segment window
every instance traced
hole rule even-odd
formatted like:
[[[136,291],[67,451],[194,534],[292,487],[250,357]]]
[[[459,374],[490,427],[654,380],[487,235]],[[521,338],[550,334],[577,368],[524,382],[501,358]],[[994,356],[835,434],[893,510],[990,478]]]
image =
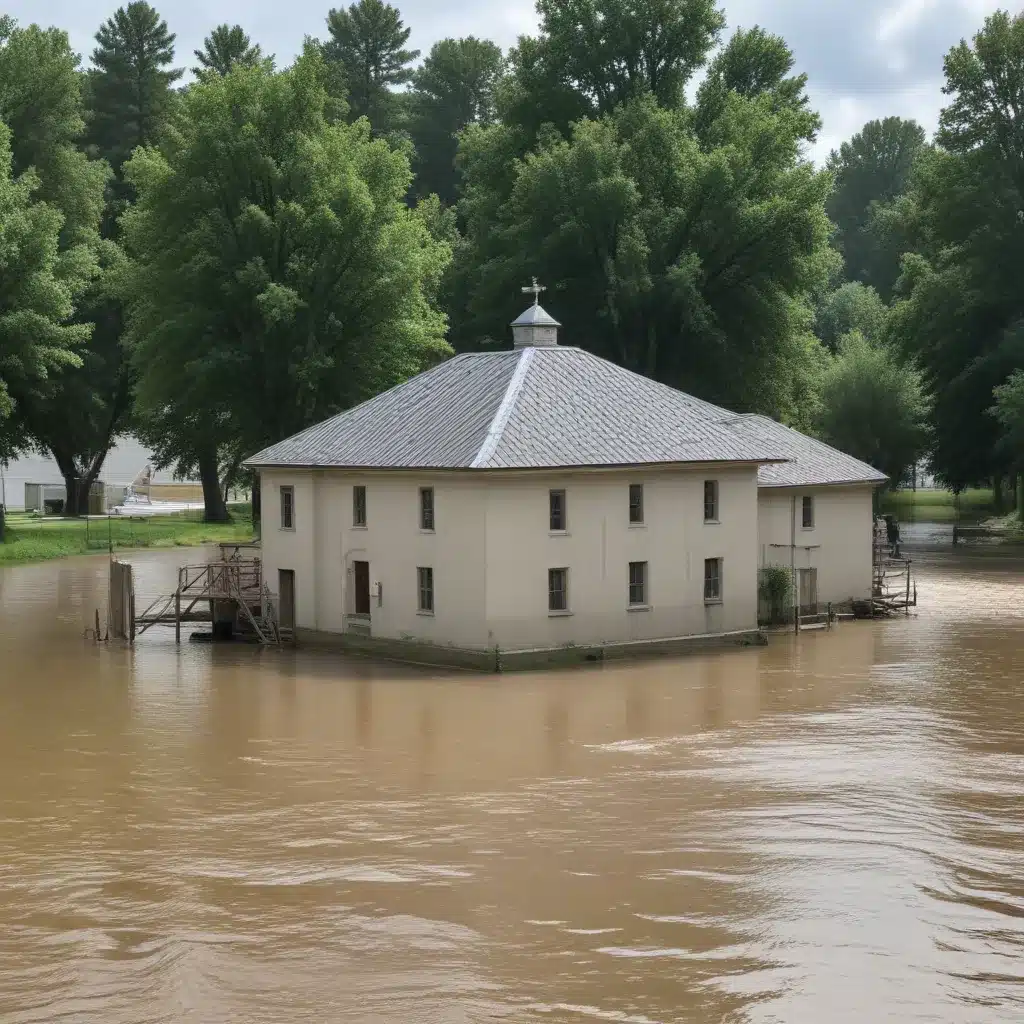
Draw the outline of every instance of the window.
[[[629,588],[628,593],[630,605],[646,605],[647,562],[629,562]]]
[[[435,527],[434,524],[434,489],[431,487],[420,488],[420,529],[426,531],[433,531]]]
[[[568,610],[568,568],[553,568],[548,570],[549,611],[556,612],[563,612]]]
[[[704,602],[709,603],[717,603],[722,601],[722,568],[723,560],[719,558],[705,559],[704,568]]]
[[[813,496],[802,496],[802,524],[803,528],[809,529],[814,527],[814,501]]]
[[[417,567],[418,595],[418,612],[423,613],[433,613],[434,607],[433,571],[431,567]]]
[[[630,524],[642,524],[644,520],[643,495],[643,484],[633,484],[629,486],[629,520]]]
[[[290,530],[294,529],[294,488],[291,486],[282,486],[280,489],[280,523],[281,529]]]
[[[704,481],[704,522],[718,522],[719,518],[719,486],[718,481],[712,480]]]
[[[357,527],[366,527],[367,521],[366,486],[358,485],[353,487],[353,525]]]
[[[566,501],[566,492],[562,490],[550,490],[549,495],[549,527],[551,531],[564,532],[567,528]]]

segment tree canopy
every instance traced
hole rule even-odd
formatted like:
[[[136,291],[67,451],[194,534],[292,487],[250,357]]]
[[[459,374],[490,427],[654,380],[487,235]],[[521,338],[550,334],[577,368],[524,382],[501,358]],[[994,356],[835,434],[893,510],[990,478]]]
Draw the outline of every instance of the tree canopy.
[[[418,196],[436,194],[447,204],[456,201],[459,182],[456,160],[459,132],[471,124],[490,124],[496,117],[495,92],[503,66],[502,50],[492,42],[470,36],[462,39],[445,39],[435,44],[421,66],[414,74],[410,100],[410,132],[416,152],[415,167],[415,191]]]
[[[89,337],[89,327],[71,322],[75,301],[95,271],[90,250],[82,246],[62,253],[59,240],[64,217],[56,207],[33,199],[40,182],[34,170],[28,169],[16,178],[12,176],[12,157],[9,128],[0,121],[0,454],[10,454],[11,440],[2,424],[17,411],[19,405],[46,391],[51,376],[80,363],[79,350]]]
[[[427,293],[449,257],[449,247],[433,238],[423,217],[402,202],[411,176],[405,157],[372,138],[365,122],[332,125],[325,117],[324,66],[314,53],[280,74],[263,66],[234,68],[227,76],[202,80],[185,95],[175,129],[162,146],[138,150],[126,171],[139,199],[124,219],[125,242],[133,263],[124,281],[141,414],[164,456],[201,469],[209,514],[219,513],[217,465],[255,451],[407,377],[447,354],[444,316],[431,306]]]
[[[192,69],[197,78],[207,73],[226,75],[237,62],[251,67],[264,59],[260,45],[253,43],[240,25],[220,24],[205,38],[202,50],[193,51],[199,64]]]
[[[846,278],[873,287],[885,301],[889,300],[900,272],[900,259],[903,239],[879,227],[875,217],[878,210],[897,199],[907,189],[914,164],[925,147],[925,131],[916,122],[890,116],[882,120],[871,121],[829,157],[828,166],[836,181],[828,203],[829,217],[837,224],[835,243],[844,260]]]
[[[346,9],[332,9],[327,16],[329,38],[323,45],[324,57],[342,67],[348,88],[349,117],[353,120],[363,116],[367,117],[376,133],[383,135],[401,125],[401,102],[391,88],[410,82],[413,77],[412,63],[419,55],[419,51],[405,49],[411,30],[403,25],[399,11],[382,0],[358,0]]]
[[[822,376],[816,426],[823,440],[886,473],[892,486],[897,486],[927,450],[928,401],[920,375],[913,366],[902,364],[894,352],[882,345],[873,345],[857,331],[851,331],[840,340],[837,354],[828,361]]]

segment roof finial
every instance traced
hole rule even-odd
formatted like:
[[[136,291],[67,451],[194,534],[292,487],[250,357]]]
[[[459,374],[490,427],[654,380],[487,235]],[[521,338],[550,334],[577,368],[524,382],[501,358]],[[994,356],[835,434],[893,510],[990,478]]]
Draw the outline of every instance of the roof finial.
[[[534,295],[534,306],[539,306],[539,296],[542,291],[546,290],[546,286],[541,286],[539,285],[536,277],[532,277],[532,286],[525,286],[521,288],[522,293],[526,294],[531,293]]]

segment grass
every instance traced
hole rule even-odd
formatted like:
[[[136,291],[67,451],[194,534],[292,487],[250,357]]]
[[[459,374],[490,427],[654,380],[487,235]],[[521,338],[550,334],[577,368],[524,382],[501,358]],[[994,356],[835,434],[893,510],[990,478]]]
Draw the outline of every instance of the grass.
[[[916,491],[908,490],[887,491],[880,496],[879,508],[880,514],[893,514],[901,521],[953,522],[957,518],[955,495],[947,490],[920,489]],[[959,516],[962,521],[980,521],[996,514],[992,491],[987,489],[971,489],[961,492],[959,499]],[[1007,494],[1007,501],[1011,500]]]
[[[117,517],[73,520],[14,513],[7,515],[5,543],[0,543],[0,565],[32,562],[83,554],[132,549],[184,547],[225,542],[242,542],[254,538],[250,506],[232,507],[233,522],[223,524],[204,523],[199,515],[192,512],[132,519]]]

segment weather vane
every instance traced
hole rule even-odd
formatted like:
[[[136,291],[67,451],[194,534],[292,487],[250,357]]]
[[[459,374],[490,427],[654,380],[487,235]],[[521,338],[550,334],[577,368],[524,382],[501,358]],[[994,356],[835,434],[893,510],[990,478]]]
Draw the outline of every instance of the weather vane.
[[[546,286],[541,286],[539,285],[536,277],[532,277],[532,282],[531,286],[525,286],[521,288],[522,293],[527,294],[532,293],[534,296],[534,306],[539,305],[539,296],[542,291],[546,290]]]

